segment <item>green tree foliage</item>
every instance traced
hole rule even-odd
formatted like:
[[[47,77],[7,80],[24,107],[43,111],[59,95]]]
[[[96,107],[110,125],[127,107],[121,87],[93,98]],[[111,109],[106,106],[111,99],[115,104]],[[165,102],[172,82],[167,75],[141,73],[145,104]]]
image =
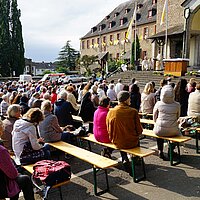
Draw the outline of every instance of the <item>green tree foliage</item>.
[[[96,62],[97,62],[97,58],[99,57],[92,55],[93,56],[85,55],[83,56],[77,60],[77,62],[80,68],[81,67],[85,68],[85,69],[87,73],[87,75],[90,75],[91,74],[91,70],[90,70],[89,66]]]
[[[135,61],[139,61],[138,60],[140,57],[141,50],[140,45],[139,39],[137,34],[136,36],[136,60],[135,57],[135,42],[134,40],[132,44],[131,55],[131,65],[134,66],[135,66]]]
[[[73,48],[71,47],[69,39],[66,43],[66,45],[60,50],[59,55],[57,59],[56,64],[59,67],[63,67],[69,70],[75,70],[76,64],[76,60],[80,57],[80,53]]]
[[[13,71],[15,71],[16,76],[17,76],[23,72],[25,64],[24,59],[24,48],[22,34],[22,28],[20,20],[20,11],[17,7],[17,0],[0,0],[0,74],[3,76],[8,76],[13,75]]]
[[[108,68],[109,72],[112,72],[121,67],[121,65],[125,63],[124,60],[114,59],[109,59],[108,62]]]

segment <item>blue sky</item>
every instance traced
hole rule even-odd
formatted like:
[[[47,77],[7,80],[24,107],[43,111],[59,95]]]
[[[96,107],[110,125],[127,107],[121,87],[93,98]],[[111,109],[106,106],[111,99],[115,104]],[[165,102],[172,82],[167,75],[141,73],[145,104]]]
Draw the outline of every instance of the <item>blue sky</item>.
[[[61,48],[64,46],[67,40],[71,40],[71,44],[74,49],[79,50],[80,46],[79,39],[87,33],[94,26],[98,23],[116,7],[121,3],[127,2],[124,0],[67,0],[18,0],[18,8],[21,9],[21,21],[23,30],[23,34],[25,50],[25,57],[33,59],[33,61],[43,61],[47,62],[51,61],[55,61]]]

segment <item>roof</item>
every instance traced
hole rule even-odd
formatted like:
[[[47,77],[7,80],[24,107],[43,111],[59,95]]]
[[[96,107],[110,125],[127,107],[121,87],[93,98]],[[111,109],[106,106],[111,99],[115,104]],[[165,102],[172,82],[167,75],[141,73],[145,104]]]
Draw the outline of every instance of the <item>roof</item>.
[[[131,0],[121,4],[117,7],[109,14],[99,23],[96,26],[92,27],[93,31],[94,32],[89,31],[86,35],[81,38],[82,39],[98,36],[111,32],[127,29],[133,15],[135,6],[135,0]],[[152,0],[140,0],[138,4],[143,6],[137,10],[137,25],[139,25],[149,23],[156,22],[156,5],[152,5]],[[153,13],[154,13],[152,17],[148,19],[148,11],[151,10],[152,8]],[[120,19],[124,19],[122,18],[126,19],[123,25],[120,25]],[[106,27],[104,29],[100,31],[99,28],[102,24]],[[109,29],[109,25],[112,21],[113,23],[113,27]],[[127,13],[125,12],[128,8],[129,12]]]
[[[108,55],[108,52],[102,52],[97,55],[99,60],[101,60],[105,58],[106,59],[105,57]]]
[[[168,29],[168,34],[166,35],[171,36],[181,34],[184,32],[184,27],[182,26],[176,26]],[[159,32],[156,34],[152,36],[148,37],[148,39],[153,39],[165,37],[166,31],[165,30],[160,32]]]
[[[55,69],[57,66],[54,64],[50,62],[51,63],[40,62],[42,63],[37,62],[33,62],[32,65],[33,67],[34,65],[36,69]]]

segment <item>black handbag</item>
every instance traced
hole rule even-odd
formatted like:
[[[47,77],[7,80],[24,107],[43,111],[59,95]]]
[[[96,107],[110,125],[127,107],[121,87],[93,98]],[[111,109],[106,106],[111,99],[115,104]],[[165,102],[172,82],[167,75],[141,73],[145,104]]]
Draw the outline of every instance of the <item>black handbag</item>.
[[[24,145],[23,150],[20,156],[20,163],[23,165],[32,164],[38,161],[45,159],[45,153],[43,149],[44,148],[42,148],[38,150],[33,150],[33,149],[30,142],[28,142]]]

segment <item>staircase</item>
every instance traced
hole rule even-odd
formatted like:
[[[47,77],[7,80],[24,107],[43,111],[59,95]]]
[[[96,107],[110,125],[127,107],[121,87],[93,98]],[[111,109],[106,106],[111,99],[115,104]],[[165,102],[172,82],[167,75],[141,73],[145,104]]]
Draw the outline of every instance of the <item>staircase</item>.
[[[155,81],[155,88],[158,89],[160,85],[160,83],[159,85],[161,79],[168,78],[163,76],[164,75],[153,74],[153,71],[126,71],[124,72],[119,72],[115,74],[108,78],[107,79],[108,83],[109,82],[112,80],[114,80],[116,85],[118,79],[121,79],[123,84],[128,84],[130,83],[132,78],[135,78],[137,82],[138,80],[138,85],[140,88],[140,92],[142,92],[147,82]],[[172,82],[173,82],[176,84],[179,80],[180,78],[184,78],[188,80],[188,82],[190,78],[196,78],[194,79],[198,82],[200,82],[200,77],[192,76],[181,76],[183,77],[178,77],[172,78]]]

